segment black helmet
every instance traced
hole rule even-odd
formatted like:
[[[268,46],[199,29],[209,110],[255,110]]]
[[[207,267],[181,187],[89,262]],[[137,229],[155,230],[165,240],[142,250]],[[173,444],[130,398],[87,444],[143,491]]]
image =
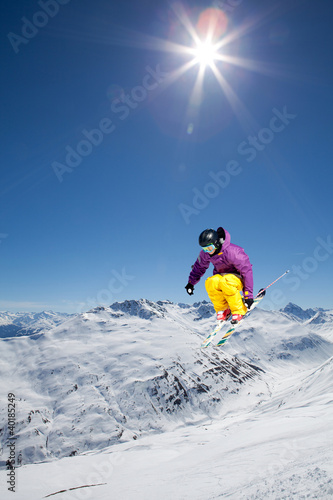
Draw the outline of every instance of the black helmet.
[[[220,245],[220,239],[218,234],[216,230],[210,229],[206,229],[200,234],[199,239],[199,244],[201,247],[205,247],[213,244],[217,249]]]

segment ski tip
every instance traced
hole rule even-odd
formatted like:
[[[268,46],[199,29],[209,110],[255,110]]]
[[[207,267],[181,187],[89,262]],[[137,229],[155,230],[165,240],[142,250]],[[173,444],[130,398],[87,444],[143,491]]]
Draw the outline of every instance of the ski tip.
[[[203,342],[200,347],[203,348],[205,348],[209,346],[211,342],[211,340],[207,341],[209,342]]]

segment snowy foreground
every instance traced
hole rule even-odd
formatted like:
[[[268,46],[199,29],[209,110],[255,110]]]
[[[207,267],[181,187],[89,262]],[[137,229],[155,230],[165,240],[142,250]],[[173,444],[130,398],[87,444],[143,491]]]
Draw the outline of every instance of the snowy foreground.
[[[333,311],[303,310],[291,304],[282,311],[255,310],[221,350],[213,346],[201,350],[200,345],[205,335],[214,325],[213,309],[208,303],[185,305],[141,300],[124,302],[68,318],[48,317],[44,330],[33,328],[25,335],[10,326],[11,318],[0,312],[0,320],[7,325],[1,340],[0,499],[15,498],[22,500],[52,499],[207,500],[220,498],[243,499],[333,499]],[[15,460],[15,492],[8,491],[6,463],[11,449]],[[15,435],[11,437],[8,422],[8,392],[15,395]]]

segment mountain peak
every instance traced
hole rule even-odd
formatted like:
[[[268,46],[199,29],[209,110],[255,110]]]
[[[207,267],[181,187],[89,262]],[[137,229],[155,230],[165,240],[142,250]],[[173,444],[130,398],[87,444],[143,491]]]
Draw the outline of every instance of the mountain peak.
[[[131,315],[132,316],[137,316],[144,319],[150,319],[153,317],[163,317],[166,312],[164,305],[165,304],[160,301],[157,303],[150,301],[147,299],[141,299],[137,300],[126,300],[122,302],[116,302],[109,306],[112,312],[113,311]]]
[[[311,319],[317,312],[316,310],[312,309],[308,309],[304,310],[299,306],[291,302],[289,302],[284,308],[280,310],[280,311],[293,316],[299,319],[304,320]]]

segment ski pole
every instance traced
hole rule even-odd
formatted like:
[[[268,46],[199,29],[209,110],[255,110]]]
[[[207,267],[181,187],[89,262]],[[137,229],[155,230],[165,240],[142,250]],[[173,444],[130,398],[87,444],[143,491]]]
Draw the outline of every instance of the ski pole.
[[[264,292],[271,286],[277,282],[279,280],[285,275],[290,272],[288,271],[290,270],[288,270],[283,273],[283,274],[270,284],[264,288],[260,290],[258,294],[255,296],[258,297]]]

